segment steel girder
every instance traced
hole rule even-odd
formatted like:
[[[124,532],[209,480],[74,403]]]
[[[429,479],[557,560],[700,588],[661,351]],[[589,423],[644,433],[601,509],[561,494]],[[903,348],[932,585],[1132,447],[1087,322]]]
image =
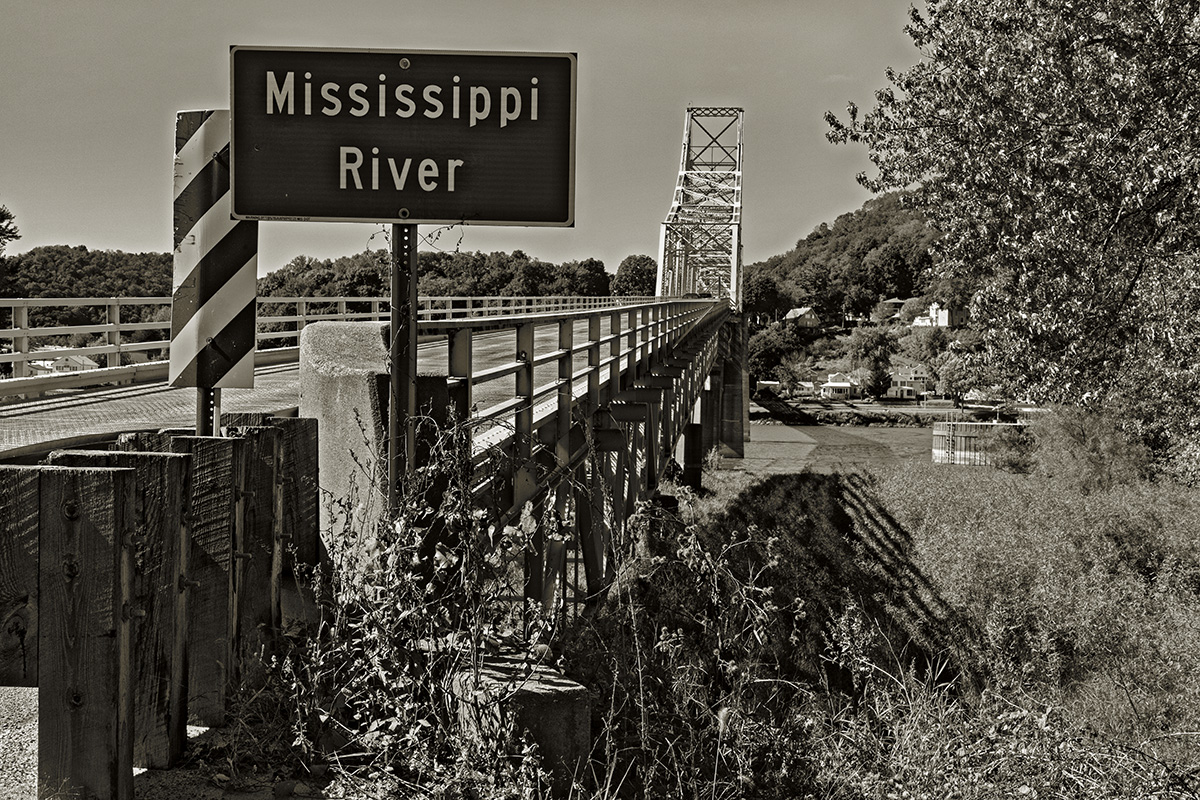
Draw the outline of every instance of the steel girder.
[[[671,206],[661,230],[657,295],[667,297],[698,293],[727,298],[735,311],[740,311],[742,299],[741,219],[742,131],[743,108],[688,107],[686,116],[680,170]]]

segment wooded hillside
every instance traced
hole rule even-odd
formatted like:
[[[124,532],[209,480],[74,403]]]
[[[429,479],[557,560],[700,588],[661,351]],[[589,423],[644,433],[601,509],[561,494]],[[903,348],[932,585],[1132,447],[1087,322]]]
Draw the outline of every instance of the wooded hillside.
[[[904,205],[902,193],[892,192],[867,201],[861,209],[839,216],[831,225],[823,223],[788,252],[747,266],[745,280],[747,310],[774,315],[779,307],[812,306],[825,320],[848,314],[867,316],[880,299],[930,294],[946,300],[959,299],[949,287],[935,283],[930,269],[933,264],[930,249],[937,236],[920,213]]]

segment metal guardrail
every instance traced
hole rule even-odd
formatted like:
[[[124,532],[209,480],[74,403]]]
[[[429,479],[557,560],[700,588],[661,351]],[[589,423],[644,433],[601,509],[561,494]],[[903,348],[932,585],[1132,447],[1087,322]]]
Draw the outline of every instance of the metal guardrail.
[[[0,382],[0,397],[35,394],[58,388],[73,388],[165,378],[169,345],[171,297],[112,297],[108,298],[0,298],[0,336],[0,366],[12,373]],[[258,297],[257,339],[260,347],[257,364],[295,359],[301,331],[309,323],[319,321],[387,321],[391,310],[388,297]],[[655,301],[645,297],[421,297],[417,313],[421,325],[478,318],[593,310]],[[94,321],[66,326],[36,325],[36,309],[87,308]],[[99,369],[77,359],[102,357]],[[272,352],[283,347],[287,353]]]

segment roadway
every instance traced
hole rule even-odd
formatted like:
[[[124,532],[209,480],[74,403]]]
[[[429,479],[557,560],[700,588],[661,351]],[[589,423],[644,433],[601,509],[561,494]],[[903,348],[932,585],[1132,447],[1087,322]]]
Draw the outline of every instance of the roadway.
[[[43,450],[49,442],[62,446],[80,446],[129,431],[154,430],[172,427],[194,427],[196,417],[196,390],[192,388],[173,388],[163,382],[52,392],[41,398],[10,401],[0,405],[0,458],[12,458]],[[274,413],[298,407],[298,364],[260,366],[256,371],[254,389],[226,389],[222,391],[222,410],[226,412]]]

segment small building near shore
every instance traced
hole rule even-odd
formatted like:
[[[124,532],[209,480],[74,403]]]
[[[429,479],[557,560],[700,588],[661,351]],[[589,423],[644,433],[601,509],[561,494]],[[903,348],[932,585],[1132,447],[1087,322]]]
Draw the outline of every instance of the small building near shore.
[[[784,321],[789,324],[799,327],[809,329],[821,327],[822,323],[820,317],[811,306],[790,309],[784,316]]]
[[[862,388],[860,382],[848,375],[839,372],[828,375],[828,381],[820,385],[820,396],[825,398],[838,400],[857,399],[862,396]]]

